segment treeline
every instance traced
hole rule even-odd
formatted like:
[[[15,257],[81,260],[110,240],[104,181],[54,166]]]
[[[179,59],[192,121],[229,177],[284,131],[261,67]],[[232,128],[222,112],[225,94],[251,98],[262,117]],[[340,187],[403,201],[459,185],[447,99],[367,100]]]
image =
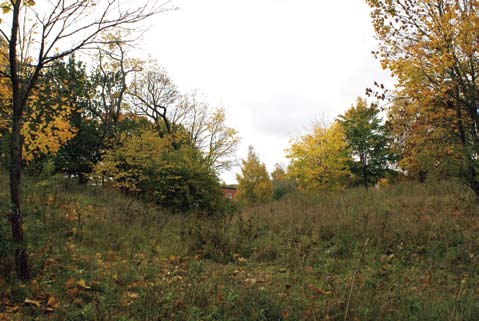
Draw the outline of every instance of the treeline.
[[[366,100],[358,98],[357,103],[330,124],[316,123],[311,132],[291,141],[291,145],[286,151],[290,164],[285,168],[277,164],[270,177],[267,173],[265,165],[259,161],[258,156],[251,146],[247,159],[243,160],[241,168],[242,172],[237,178],[239,183],[239,198],[244,199],[250,204],[265,202],[273,199],[277,200],[289,193],[299,190],[306,191],[329,190],[335,190],[361,186],[368,188],[379,183],[393,182],[405,174],[397,168],[398,153],[396,153],[394,137],[388,122],[384,122],[380,114],[380,110],[376,104],[367,104]]]
[[[225,111],[221,108],[212,108],[201,95],[196,92],[185,94],[180,92],[166,71],[154,61],[146,61],[130,56],[128,44],[115,34],[109,34],[106,41],[86,63],[72,55],[56,62],[44,70],[28,102],[22,130],[24,168],[30,174],[48,176],[55,174],[67,175],[82,184],[90,182],[118,187],[127,194],[140,196],[167,208],[184,211],[193,209],[210,213],[220,210],[223,202],[218,177],[220,171],[232,167],[239,139],[237,131],[226,125]],[[3,102],[0,106],[0,130],[1,160],[5,167],[10,163],[8,150],[10,139],[11,117],[9,80],[5,79],[0,83],[0,93]],[[2,50],[8,52],[4,43]]]
[[[272,186],[267,195],[281,195],[297,188],[307,190],[344,188],[358,185],[371,186],[378,183],[393,182],[399,179],[417,180],[460,179],[479,194],[478,156],[479,152],[479,1],[439,0],[428,1],[390,0],[365,0],[371,9],[371,17],[379,43],[378,51],[372,52],[380,61],[384,69],[389,70],[396,81],[395,89],[389,90],[377,82],[374,87],[366,90],[367,97],[372,103],[360,98],[354,106],[330,124],[319,124],[309,133],[293,141],[286,153],[291,162],[286,169],[276,168]]]
[[[479,140],[478,135],[479,107],[478,46],[479,32],[478,1],[368,1],[380,48],[374,53],[397,80],[395,88],[389,91],[379,84],[366,91],[371,103],[360,97],[356,104],[330,124],[317,124],[311,132],[292,141],[287,153],[290,163],[287,168],[277,168],[270,176],[252,148],[243,164],[238,178],[240,199],[252,204],[279,197],[292,190],[338,189],[361,185],[367,188],[381,182],[393,182],[400,178],[417,180],[459,178],[479,193],[478,164]],[[153,61],[143,61],[128,54],[128,46],[116,32],[101,36],[101,45],[87,65],[70,55],[43,68],[28,98],[28,105],[22,117],[23,163],[31,173],[49,175],[57,172],[77,178],[81,184],[90,180],[115,186],[130,194],[139,195],[165,206],[180,210],[196,208],[206,211],[214,211],[221,200],[217,175],[219,171],[231,167],[238,140],[237,132],[225,124],[225,110],[210,108],[198,94],[181,94],[166,71]],[[9,164],[10,135],[12,126],[11,79],[2,78],[0,84],[0,138],[2,162]],[[1,65],[9,67],[7,43],[2,43]]]
[[[295,181],[299,188],[308,190],[319,189],[338,189],[362,185],[367,188],[376,184],[381,180],[393,180],[398,174],[395,170],[396,155],[393,148],[393,138],[389,129],[380,116],[380,109],[374,104],[367,105],[366,100],[359,98],[353,106],[331,124],[315,124],[312,132],[292,141],[291,145],[287,152],[287,156],[290,160],[286,176]]]

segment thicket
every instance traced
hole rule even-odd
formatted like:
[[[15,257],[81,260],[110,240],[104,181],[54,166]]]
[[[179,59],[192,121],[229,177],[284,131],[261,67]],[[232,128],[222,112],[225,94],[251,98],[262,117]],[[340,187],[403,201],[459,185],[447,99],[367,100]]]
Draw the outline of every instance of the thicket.
[[[61,61],[47,70],[41,79],[40,86],[42,90],[32,113],[28,115],[28,121],[25,125],[25,157],[24,166],[26,173],[43,177],[55,174],[62,174],[75,179],[82,184],[106,184],[118,187],[125,193],[156,202],[163,207],[185,212],[198,210],[208,214],[222,211],[224,206],[219,187],[218,169],[230,166],[230,158],[238,142],[235,131],[225,126],[225,114],[221,109],[213,110],[197,96],[181,97],[163,69],[148,70],[147,76],[155,75],[163,83],[155,83],[155,90],[172,91],[170,100],[158,101],[156,108],[162,109],[164,118],[153,120],[143,115],[142,109],[136,105],[127,105],[125,100],[133,94],[134,83],[125,83],[127,74],[122,74],[116,65],[98,66],[91,71],[73,56],[66,61]],[[1,154],[0,159],[4,168],[9,166],[8,148],[10,137],[7,127],[2,127],[0,135]],[[56,103],[57,108],[45,108],[41,106]],[[118,98],[121,92],[125,92],[123,102]],[[61,139],[62,133],[68,133],[68,137]],[[136,91],[135,98],[143,97]],[[8,109],[4,105],[5,115]],[[144,108],[149,108],[146,101]]]

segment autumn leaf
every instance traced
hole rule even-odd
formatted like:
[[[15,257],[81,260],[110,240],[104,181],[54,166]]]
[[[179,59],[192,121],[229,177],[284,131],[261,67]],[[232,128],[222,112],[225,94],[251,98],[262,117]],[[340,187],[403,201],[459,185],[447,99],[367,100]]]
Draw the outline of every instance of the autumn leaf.
[[[33,300],[26,298],[24,302],[25,306],[26,305],[34,306],[38,308],[41,306],[41,302],[37,300]]]
[[[50,295],[49,297],[48,295],[47,304],[48,306],[55,309],[59,307],[59,303],[56,298],[52,295]]]
[[[78,288],[71,288],[66,290],[67,294],[70,298],[74,298],[78,297],[78,296],[80,293],[80,289]]]
[[[126,291],[123,295],[122,302],[120,303],[124,306],[128,306],[132,304],[139,296],[138,293],[130,291]]]
[[[75,286],[76,280],[74,278],[70,278],[65,282],[64,287],[65,285],[65,289],[69,289],[73,288],[74,284]]]
[[[458,1],[422,0],[411,1],[407,0],[383,1],[365,0],[371,8],[371,15],[379,45],[378,56],[384,69],[389,69],[396,80],[395,94],[392,98],[393,106],[389,116],[395,136],[395,146],[400,154],[399,165],[407,175],[422,181],[428,177],[444,179],[459,176],[466,179],[470,186],[477,190],[477,152],[479,145],[477,130],[479,123],[477,115],[478,72],[479,36],[479,1],[467,1],[467,6]]]
[[[76,284],[79,288],[87,290],[91,289],[88,285],[87,287],[85,280],[81,279],[80,280],[76,282]]]

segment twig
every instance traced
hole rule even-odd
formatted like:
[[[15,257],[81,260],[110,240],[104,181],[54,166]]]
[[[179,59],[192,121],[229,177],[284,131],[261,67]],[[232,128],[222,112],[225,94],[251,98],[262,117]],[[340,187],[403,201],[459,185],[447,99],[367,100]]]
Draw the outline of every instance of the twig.
[[[451,315],[449,319],[450,320],[456,320],[456,317],[453,316],[456,314],[456,309],[458,305],[463,291],[463,287],[466,282],[467,275],[463,277],[460,282],[460,285],[456,298]]]
[[[359,266],[362,259],[364,255],[365,251],[366,248],[369,241],[369,238],[367,238],[362,248],[361,253],[358,259],[353,276],[347,302],[345,314],[344,319],[344,321],[347,321],[347,319],[349,311],[350,303],[352,295],[354,284],[355,284],[356,276],[359,270]]]

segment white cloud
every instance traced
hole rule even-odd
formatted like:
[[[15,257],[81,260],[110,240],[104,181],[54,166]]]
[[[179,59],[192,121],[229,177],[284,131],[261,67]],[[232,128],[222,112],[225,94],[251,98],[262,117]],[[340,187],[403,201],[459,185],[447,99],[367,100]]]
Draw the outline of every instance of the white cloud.
[[[187,91],[196,88],[205,93],[212,105],[223,105],[227,110],[230,124],[240,131],[243,141],[238,155],[245,158],[248,145],[252,144],[270,170],[276,162],[285,162],[284,151],[290,138],[300,135],[316,117],[332,118],[347,109],[375,80],[389,82],[387,75],[369,53],[376,48],[367,6],[363,1],[353,0],[329,1],[303,0],[176,0],[180,10],[158,16],[154,21],[154,25],[145,36],[144,48],[165,67],[182,90]],[[230,182],[234,177],[233,173],[222,175]]]

